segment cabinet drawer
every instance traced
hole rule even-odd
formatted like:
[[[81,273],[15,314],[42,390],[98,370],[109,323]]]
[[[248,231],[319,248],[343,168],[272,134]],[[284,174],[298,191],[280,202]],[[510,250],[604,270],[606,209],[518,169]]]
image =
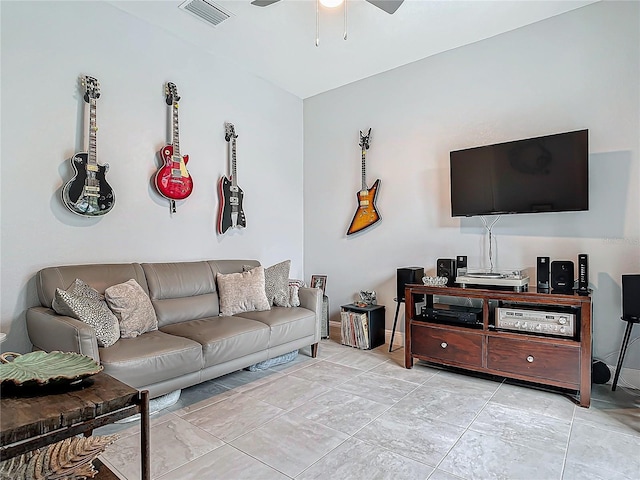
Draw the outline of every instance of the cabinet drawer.
[[[504,338],[490,337],[488,341],[488,349],[487,368],[494,370],[573,384],[580,384],[580,351],[578,347]]]
[[[442,362],[460,365],[465,365],[482,366],[482,334],[445,330],[435,327],[419,325],[414,324],[411,328],[411,349],[413,354],[428,357]]]

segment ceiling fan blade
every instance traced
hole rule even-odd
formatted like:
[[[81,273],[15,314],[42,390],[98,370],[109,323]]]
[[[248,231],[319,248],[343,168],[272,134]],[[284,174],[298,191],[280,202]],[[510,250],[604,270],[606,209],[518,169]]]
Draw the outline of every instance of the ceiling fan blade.
[[[251,4],[259,7],[263,7],[268,6],[279,1],[280,0],[255,0],[251,2]]]
[[[389,14],[393,14],[400,6],[404,0],[366,0],[366,1],[383,10]]]
[[[255,5],[257,7],[267,7],[273,3],[279,2],[281,0],[253,0],[253,2],[251,2],[251,5]]]

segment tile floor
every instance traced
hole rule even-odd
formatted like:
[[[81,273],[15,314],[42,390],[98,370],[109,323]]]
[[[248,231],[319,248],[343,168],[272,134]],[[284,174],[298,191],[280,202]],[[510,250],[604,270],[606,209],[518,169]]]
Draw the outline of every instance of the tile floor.
[[[612,393],[609,385],[594,385],[592,407],[584,410],[565,395],[438,369],[418,362],[411,371],[403,368],[403,350],[399,347],[390,355],[387,345],[367,352],[340,345],[332,340],[322,340],[317,359],[311,359],[309,349],[303,349],[295,361],[263,372],[240,371],[184,390],[177,404],[152,416],[151,428],[152,478],[160,480],[241,479],[388,479],[401,480],[520,479],[529,480],[640,479],[640,392],[621,388]],[[139,479],[139,428],[134,424],[102,427],[95,434],[117,433],[120,437],[100,458],[123,479]]]

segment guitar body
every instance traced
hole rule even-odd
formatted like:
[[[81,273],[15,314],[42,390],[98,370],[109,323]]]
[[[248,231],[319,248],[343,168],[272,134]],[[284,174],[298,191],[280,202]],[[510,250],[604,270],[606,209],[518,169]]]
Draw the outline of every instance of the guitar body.
[[[377,211],[375,203],[380,183],[378,178],[371,187],[366,190],[362,190],[357,193],[358,202],[358,206],[346,235],[350,235],[364,230],[372,226],[380,221],[381,217],[378,211]]]
[[[219,210],[217,226],[217,230],[218,234],[224,234],[230,227],[246,227],[246,218],[242,207],[244,194],[240,187],[233,187],[232,182],[225,176],[220,178],[218,187],[219,197]]]
[[[113,190],[106,180],[106,173],[109,168],[108,164],[91,166],[88,160],[88,152],[74,154],[70,161],[75,173],[73,178],[65,184],[62,190],[62,199],[65,206],[72,212],[79,215],[90,217],[101,216],[109,212],[115,204],[115,196]]]
[[[155,184],[157,189],[162,196],[171,200],[181,200],[186,198],[192,193],[193,187],[193,181],[186,167],[188,160],[188,155],[180,156],[178,161],[176,161],[178,157],[173,158],[174,149],[173,145],[167,145],[161,150],[160,154],[164,164],[157,172],[155,178]]]

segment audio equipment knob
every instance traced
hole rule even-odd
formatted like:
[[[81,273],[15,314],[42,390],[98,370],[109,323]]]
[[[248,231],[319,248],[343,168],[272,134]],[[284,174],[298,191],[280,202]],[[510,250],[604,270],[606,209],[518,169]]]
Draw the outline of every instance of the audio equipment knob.
[[[515,323],[515,327],[520,327],[521,324],[520,321],[516,321]]]
[[[538,323],[535,327],[536,332],[537,331],[541,331],[542,329],[541,325],[539,324]]]
[[[447,348],[448,344],[446,342],[442,342],[440,345],[443,349]]]
[[[565,333],[566,331],[566,329],[563,325],[562,328],[561,326],[559,330],[560,332],[561,333]]]
[[[568,322],[567,321],[566,317],[561,317],[558,319],[558,323],[562,325],[564,325]]]
[[[534,361],[534,357],[530,355],[526,358],[527,362],[532,363]]]

